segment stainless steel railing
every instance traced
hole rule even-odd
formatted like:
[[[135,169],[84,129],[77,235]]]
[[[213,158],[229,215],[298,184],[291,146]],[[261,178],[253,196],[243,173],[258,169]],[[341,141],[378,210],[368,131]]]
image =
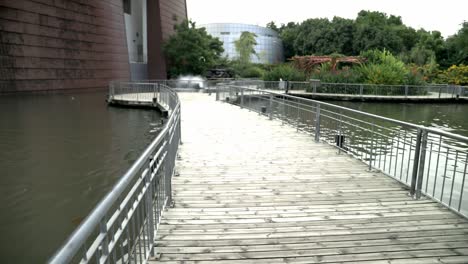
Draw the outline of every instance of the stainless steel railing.
[[[466,184],[468,159],[468,137],[462,136],[436,129],[413,124],[318,101],[288,95],[272,91],[253,88],[249,85],[243,86],[225,84],[219,86],[215,96],[219,100],[226,101],[257,112],[272,118],[281,119],[283,123],[289,123],[301,130],[309,133],[318,142],[325,142],[334,146],[341,152],[347,153],[359,159],[368,165],[369,170],[378,170],[409,187],[411,195],[418,200],[422,194],[437,201],[453,211],[465,217],[468,217],[468,184]]]
[[[51,263],[68,263],[72,262],[89,263],[144,263],[149,257],[154,256],[154,240],[163,210],[172,203],[171,181],[174,170],[176,155],[181,138],[180,115],[180,104],[177,93],[167,86],[160,83],[126,83],[114,82],[110,85],[109,96],[116,96],[124,94],[132,94],[136,96],[157,91],[159,100],[166,105],[169,115],[161,131],[139,157],[73,233],[49,261]]]
[[[468,88],[461,86],[442,84],[412,85],[382,85],[366,84],[344,83],[325,83],[318,80],[308,82],[286,81],[281,82],[275,81],[249,80],[236,80],[231,82],[232,85],[261,89],[288,91],[292,94],[297,93],[325,94],[334,95],[373,96],[402,96],[406,97],[411,96],[430,98],[456,98],[460,96],[468,96]]]

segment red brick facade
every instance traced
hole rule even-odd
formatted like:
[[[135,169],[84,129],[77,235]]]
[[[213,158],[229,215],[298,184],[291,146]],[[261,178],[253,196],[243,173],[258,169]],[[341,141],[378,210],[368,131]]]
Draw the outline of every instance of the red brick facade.
[[[161,14],[161,22],[162,28],[163,40],[167,40],[174,31],[174,27],[176,24],[180,24],[183,20],[187,19],[186,0],[160,0]]]
[[[167,77],[166,68],[166,61],[163,55],[162,46],[163,41],[167,40],[174,31],[174,26],[187,19],[187,15],[186,0],[147,0],[148,38],[148,75],[149,79],[164,79]]]
[[[106,88],[110,80],[119,79],[129,80],[129,70],[128,53],[126,44],[124,18],[121,0],[1,0],[0,5],[0,92],[42,91],[47,90],[97,88]]]

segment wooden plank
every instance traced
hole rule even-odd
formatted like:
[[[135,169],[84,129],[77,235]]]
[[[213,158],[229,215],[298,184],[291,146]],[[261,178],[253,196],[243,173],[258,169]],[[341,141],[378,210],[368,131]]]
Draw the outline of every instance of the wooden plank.
[[[289,126],[228,104],[219,103],[204,94],[180,94],[182,101],[182,136],[184,144],[180,147],[176,166],[177,176],[172,179],[175,206],[164,213],[156,238],[156,252],[160,254],[158,262],[173,263],[337,263],[468,263],[468,221],[452,213],[429,199],[415,200],[408,196],[408,189],[393,179],[375,171],[369,171],[366,165],[346,154],[340,154],[328,145],[314,142],[310,135]]]

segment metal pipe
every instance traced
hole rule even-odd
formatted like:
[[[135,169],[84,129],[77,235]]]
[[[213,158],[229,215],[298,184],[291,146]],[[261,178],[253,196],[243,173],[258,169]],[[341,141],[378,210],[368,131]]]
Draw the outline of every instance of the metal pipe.
[[[418,175],[416,187],[416,199],[420,199],[421,195],[422,184],[424,175],[425,158],[427,146],[427,139],[428,135],[427,131],[423,130],[422,134],[421,143],[421,149],[420,151]]]
[[[317,104],[316,109],[316,114],[315,131],[315,141],[318,142],[320,141],[320,109],[320,104]]]
[[[416,186],[417,174],[418,170],[419,160],[420,156],[421,142],[423,131],[422,129],[418,129],[418,131],[416,141],[415,153],[414,156],[413,169],[411,181],[411,187],[410,192],[411,196],[415,196]]]

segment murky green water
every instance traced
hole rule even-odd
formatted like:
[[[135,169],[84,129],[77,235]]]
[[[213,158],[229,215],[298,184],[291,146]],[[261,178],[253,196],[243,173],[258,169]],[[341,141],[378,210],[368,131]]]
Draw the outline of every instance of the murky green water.
[[[160,116],[156,111],[112,108],[106,106],[104,92],[89,92],[85,93],[58,95],[9,95],[0,97],[0,213],[0,263],[40,263],[45,261],[58,247],[132,163],[157,133],[160,125]]]
[[[434,127],[457,134],[468,136],[468,104],[419,104],[397,103],[374,103],[356,102],[334,101],[327,102],[346,107],[387,117],[399,120],[418,124],[430,127]]]

